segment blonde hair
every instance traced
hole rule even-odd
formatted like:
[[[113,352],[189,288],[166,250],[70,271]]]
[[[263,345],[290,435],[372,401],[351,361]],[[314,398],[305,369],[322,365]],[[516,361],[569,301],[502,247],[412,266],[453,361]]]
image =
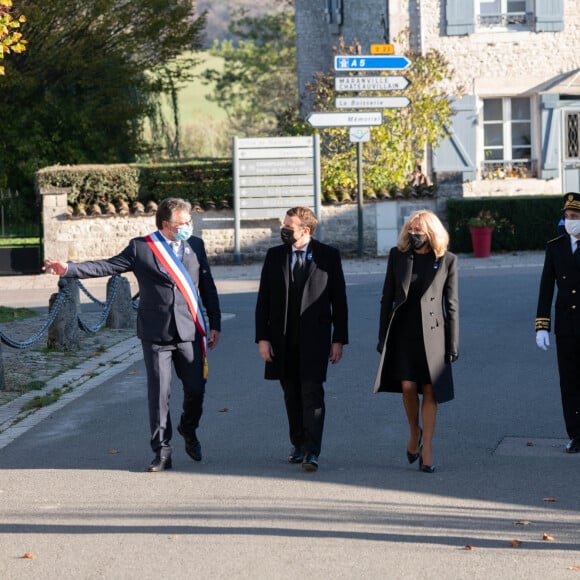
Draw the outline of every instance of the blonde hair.
[[[447,231],[437,216],[432,212],[428,210],[418,210],[411,214],[401,230],[397,243],[397,247],[400,251],[405,252],[411,249],[408,236],[410,227],[413,222],[418,222],[422,230],[426,233],[427,242],[435,254],[436,258],[441,258],[447,250],[449,243],[449,236]]]

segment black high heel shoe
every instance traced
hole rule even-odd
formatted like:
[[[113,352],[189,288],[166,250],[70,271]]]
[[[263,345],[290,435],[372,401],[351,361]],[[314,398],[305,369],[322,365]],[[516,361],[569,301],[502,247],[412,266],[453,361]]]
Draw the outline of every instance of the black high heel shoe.
[[[419,470],[425,473],[434,473],[435,471],[435,466],[431,465],[427,465],[423,463],[423,460],[421,455],[420,454],[419,461]]]
[[[407,458],[409,464],[412,464],[419,459],[421,453],[422,445],[422,428],[421,430],[420,437],[418,446],[419,450],[417,453],[410,453],[407,448],[406,452]]]

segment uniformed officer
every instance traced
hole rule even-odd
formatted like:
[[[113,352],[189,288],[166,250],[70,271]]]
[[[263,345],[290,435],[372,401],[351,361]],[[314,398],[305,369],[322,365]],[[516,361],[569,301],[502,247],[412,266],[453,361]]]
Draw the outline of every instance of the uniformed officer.
[[[555,322],[554,327],[562,403],[566,428],[570,440],[565,449],[567,453],[580,453],[580,193],[571,192],[564,196],[563,216],[566,233],[548,242],[546,249],[544,265],[541,278],[536,320],[535,322],[537,346],[546,351],[549,345],[549,332],[551,328],[551,311],[555,284],[558,290],[555,305]]]

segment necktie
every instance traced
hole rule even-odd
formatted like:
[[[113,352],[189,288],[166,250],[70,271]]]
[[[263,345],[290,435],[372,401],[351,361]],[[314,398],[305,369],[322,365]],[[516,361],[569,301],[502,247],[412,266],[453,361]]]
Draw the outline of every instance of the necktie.
[[[179,256],[180,242],[178,241],[171,241],[170,244],[173,251],[177,256]]]
[[[296,250],[295,253],[296,260],[293,269],[293,277],[295,282],[301,282],[304,270],[303,265],[303,257],[304,251],[300,250]]]

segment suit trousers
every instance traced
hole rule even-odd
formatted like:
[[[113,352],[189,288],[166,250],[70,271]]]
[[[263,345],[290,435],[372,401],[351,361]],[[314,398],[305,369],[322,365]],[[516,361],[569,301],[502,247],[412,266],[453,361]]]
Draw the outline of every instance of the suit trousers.
[[[298,347],[288,348],[285,354],[285,366],[283,376],[280,381],[284,394],[285,405],[288,418],[290,440],[293,445],[307,453],[320,454],[325,414],[325,407],[323,383],[300,378],[300,359]]]
[[[563,411],[567,433],[570,438],[580,437],[580,337],[570,336],[562,336],[556,335],[557,356],[560,379],[560,385]]]
[[[191,342],[179,342],[164,344],[142,341],[142,346],[147,375],[148,399],[151,436],[151,447],[156,456],[167,457],[171,455],[171,440],[173,432],[169,406],[172,374],[172,366],[183,387],[184,395],[180,425],[184,436],[195,439],[197,429],[202,413],[206,381],[203,377],[203,361],[201,344],[198,340]]]

